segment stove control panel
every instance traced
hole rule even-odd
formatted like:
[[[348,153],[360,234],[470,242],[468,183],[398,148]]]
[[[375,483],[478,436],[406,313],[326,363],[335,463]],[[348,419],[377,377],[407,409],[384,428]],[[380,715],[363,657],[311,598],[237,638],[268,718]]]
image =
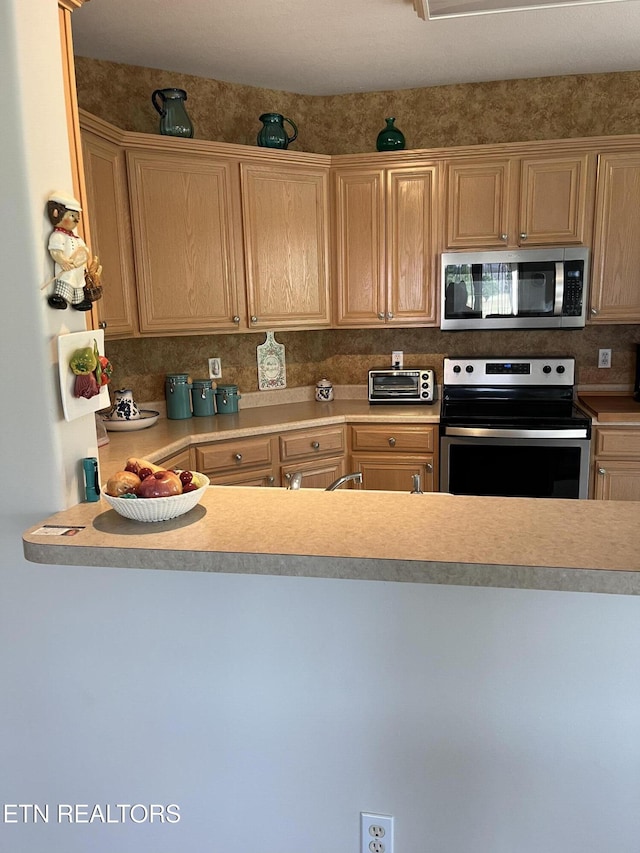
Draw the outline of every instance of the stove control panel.
[[[444,358],[443,385],[500,386],[573,386],[575,378],[575,359],[571,357],[515,357],[511,358]]]

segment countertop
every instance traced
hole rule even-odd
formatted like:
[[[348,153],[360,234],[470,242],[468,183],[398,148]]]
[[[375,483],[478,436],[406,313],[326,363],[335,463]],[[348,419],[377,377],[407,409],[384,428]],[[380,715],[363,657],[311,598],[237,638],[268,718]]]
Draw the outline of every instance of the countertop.
[[[640,425],[640,402],[635,401],[633,396],[627,395],[595,394],[582,394],[578,397],[580,403],[594,419],[597,423],[607,425],[620,424],[635,424]]]
[[[631,593],[640,595],[640,503],[453,496],[436,493],[420,495],[393,492],[297,490],[212,486],[197,507],[180,518],[158,523],[139,523],[122,518],[103,501],[79,504],[29,529],[23,537],[25,557],[30,561],[54,564],[353,578],[359,579]],[[51,536],[36,532],[45,524],[83,527],[75,536]]]
[[[158,523],[138,523],[122,518],[103,501],[79,504],[31,527],[23,536],[25,558],[36,563],[189,571],[224,572],[507,587],[640,595],[640,503],[482,497],[347,490],[331,491],[212,486],[197,507],[180,518]],[[156,460],[179,452],[190,444],[340,423],[438,423],[440,406],[371,406],[365,401],[348,400],[319,404],[314,401],[241,410],[236,414],[172,421],[162,417],[154,427],[138,431],[110,434],[110,442],[99,450],[103,478],[121,468],[129,455]],[[58,529],[79,527],[74,536],[50,535]]]
[[[438,424],[440,415],[440,403],[408,405],[370,405],[366,400],[336,400],[329,403],[310,401],[241,409],[238,413],[173,420],[161,417],[153,427],[137,431],[109,433],[110,442],[99,449],[99,458],[103,483],[113,472],[121,469],[129,456],[148,459],[153,462],[177,453],[191,444],[199,444],[217,440],[249,437],[261,434],[327,426],[343,423],[375,423]]]

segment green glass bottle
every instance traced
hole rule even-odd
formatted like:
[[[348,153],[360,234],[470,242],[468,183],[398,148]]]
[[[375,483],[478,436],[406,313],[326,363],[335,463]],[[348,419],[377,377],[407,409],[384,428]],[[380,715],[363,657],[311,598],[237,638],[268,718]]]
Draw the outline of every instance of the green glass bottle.
[[[394,126],[395,118],[390,117],[385,119],[386,123],[386,127],[378,134],[376,146],[378,151],[393,151],[405,149],[405,138],[402,132]]]

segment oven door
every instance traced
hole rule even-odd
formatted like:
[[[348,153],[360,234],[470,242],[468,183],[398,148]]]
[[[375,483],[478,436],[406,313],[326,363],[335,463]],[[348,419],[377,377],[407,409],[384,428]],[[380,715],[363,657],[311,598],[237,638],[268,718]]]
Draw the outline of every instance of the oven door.
[[[440,442],[440,491],[456,494],[471,495],[584,499],[588,498],[590,440],[583,437],[570,437],[574,431],[578,435],[582,430],[506,430],[451,428],[444,427]]]

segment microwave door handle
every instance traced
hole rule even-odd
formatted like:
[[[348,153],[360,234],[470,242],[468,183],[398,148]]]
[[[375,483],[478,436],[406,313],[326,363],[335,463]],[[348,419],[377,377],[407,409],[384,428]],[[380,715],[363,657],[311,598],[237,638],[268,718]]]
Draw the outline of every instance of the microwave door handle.
[[[553,312],[554,316],[561,316],[564,302],[564,262],[560,261],[555,263],[556,271],[556,277],[554,310]]]

